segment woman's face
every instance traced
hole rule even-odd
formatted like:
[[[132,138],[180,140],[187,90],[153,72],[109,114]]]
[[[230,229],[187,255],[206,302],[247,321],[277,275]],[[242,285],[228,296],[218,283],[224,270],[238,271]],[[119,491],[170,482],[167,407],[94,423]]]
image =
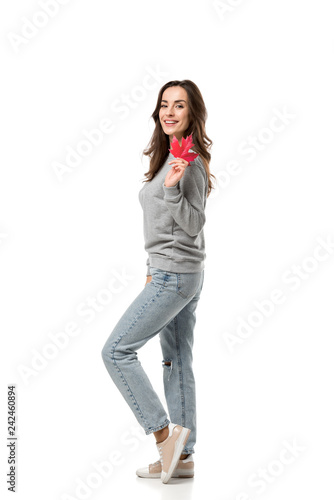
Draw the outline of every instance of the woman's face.
[[[188,98],[186,90],[182,87],[178,86],[168,88],[164,91],[160,105],[159,119],[163,130],[169,137],[171,144],[174,134],[181,145],[182,136],[184,138],[184,133],[187,129],[189,125],[189,115]]]

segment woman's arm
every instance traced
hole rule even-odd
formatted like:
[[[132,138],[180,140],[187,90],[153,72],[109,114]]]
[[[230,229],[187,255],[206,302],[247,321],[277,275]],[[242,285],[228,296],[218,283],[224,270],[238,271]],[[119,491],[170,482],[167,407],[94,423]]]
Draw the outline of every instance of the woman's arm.
[[[185,232],[191,236],[196,236],[201,230],[205,223],[205,203],[207,192],[207,178],[205,170],[201,160],[197,157],[194,162],[183,170],[183,174],[181,178],[175,185],[168,187],[163,183],[164,195],[164,200],[168,209],[176,222]],[[168,173],[165,180],[166,181]]]

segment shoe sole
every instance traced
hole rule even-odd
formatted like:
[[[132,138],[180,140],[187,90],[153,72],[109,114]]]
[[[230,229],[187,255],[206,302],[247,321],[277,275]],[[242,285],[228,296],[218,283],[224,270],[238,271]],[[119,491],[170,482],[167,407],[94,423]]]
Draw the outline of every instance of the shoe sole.
[[[191,431],[191,430],[187,428],[183,428],[175,444],[174,454],[172,459],[171,464],[167,473],[162,472],[161,474],[161,478],[163,483],[166,484],[172,476],[176,468],[183,450],[183,449]]]
[[[188,474],[185,474],[185,471],[181,469],[175,469],[174,473],[172,474],[172,478],[193,478],[194,476],[194,472],[190,470]],[[160,479],[161,477],[161,473],[140,473],[142,474],[137,474],[137,476],[143,478]]]
[[[161,473],[144,473],[138,474],[137,472],[137,476],[141,478],[145,478],[160,479],[161,477]]]
[[[192,478],[194,477],[194,473],[186,474],[185,475],[183,471],[179,473],[174,471],[173,475],[172,473],[172,478]]]

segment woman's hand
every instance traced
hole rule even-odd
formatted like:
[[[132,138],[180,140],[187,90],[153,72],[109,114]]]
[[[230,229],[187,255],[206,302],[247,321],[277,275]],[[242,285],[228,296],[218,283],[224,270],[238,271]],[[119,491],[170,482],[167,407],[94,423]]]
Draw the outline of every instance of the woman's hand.
[[[167,187],[171,187],[176,185],[183,176],[186,168],[189,164],[190,163],[181,158],[176,158],[176,159],[169,162],[167,163],[172,164],[173,164],[171,169],[167,174],[165,178],[164,185]]]
[[[145,285],[146,287],[146,283],[147,284],[152,280],[152,276],[150,275],[148,275],[147,278]]]

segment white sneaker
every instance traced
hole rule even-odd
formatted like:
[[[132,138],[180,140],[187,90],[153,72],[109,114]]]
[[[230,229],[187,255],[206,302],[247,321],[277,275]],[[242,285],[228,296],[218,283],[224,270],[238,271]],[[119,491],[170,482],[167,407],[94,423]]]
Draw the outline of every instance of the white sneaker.
[[[180,460],[179,461],[171,477],[174,478],[194,478],[194,464],[193,455],[189,454],[187,458]],[[137,477],[148,478],[161,478],[161,473],[162,469],[161,460],[159,460],[146,467],[141,468],[136,471]]]
[[[162,467],[161,474],[161,481],[166,484],[171,477],[179,461],[181,455],[191,431],[191,430],[180,425],[171,423],[169,427],[169,436],[162,442],[156,444],[160,457]]]

